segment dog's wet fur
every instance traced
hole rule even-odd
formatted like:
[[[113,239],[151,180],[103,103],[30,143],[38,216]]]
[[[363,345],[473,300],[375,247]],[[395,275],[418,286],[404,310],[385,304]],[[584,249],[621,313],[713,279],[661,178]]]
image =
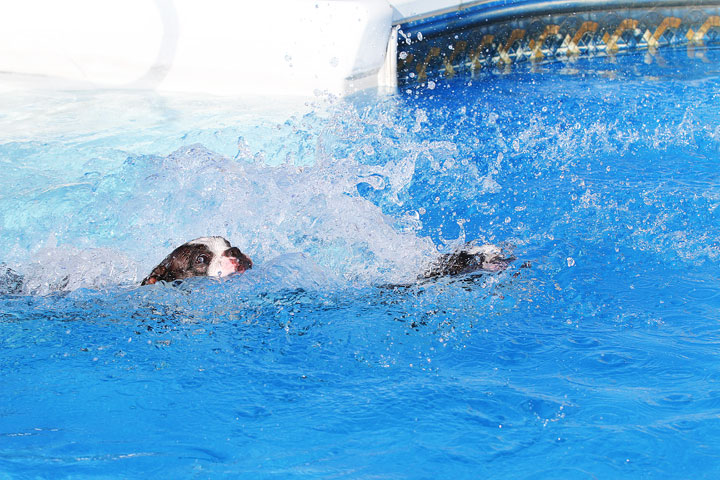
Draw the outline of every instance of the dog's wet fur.
[[[432,264],[430,268],[419,277],[419,279],[426,279],[447,276],[456,276],[468,274],[476,272],[481,273],[499,272],[506,269],[515,258],[505,253],[498,246],[490,244],[478,245],[466,244],[456,249],[453,253],[442,255]]]
[[[142,281],[141,285],[155,284],[160,281],[171,282],[191,277],[206,276],[222,277],[235,273],[241,273],[252,268],[252,261],[236,247],[234,247],[223,237],[216,236],[197,238],[178,247],[174,250]]]
[[[21,294],[23,287],[23,277],[15,271],[3,263],[0,263],[0,294]]]
[[[232,247],[230,243],[222,237],[202,237],[183,244],[174,250],[142,281],[141,285],[150,285],[160,281],[171,282],[191,277],[208,276],[222,277],[235,273],[241,273],[252,268],[252,261],[236,247]],[[457,276],[474,273],[497,272],[504,270],[515,258],[507,255],[498,246],[488,244],[479,246],[470,243],[457,248],[453,253],[441,255],[425,272],[418,276],[418,281],[448,276]]]

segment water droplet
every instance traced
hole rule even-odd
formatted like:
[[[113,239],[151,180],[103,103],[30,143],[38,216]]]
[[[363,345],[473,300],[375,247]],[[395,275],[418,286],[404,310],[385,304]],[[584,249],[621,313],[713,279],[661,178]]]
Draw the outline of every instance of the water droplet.
[[[568,267],[573,267],[575,265],[575,261],[572,257],[568,257],[567,259],[567,263]]]

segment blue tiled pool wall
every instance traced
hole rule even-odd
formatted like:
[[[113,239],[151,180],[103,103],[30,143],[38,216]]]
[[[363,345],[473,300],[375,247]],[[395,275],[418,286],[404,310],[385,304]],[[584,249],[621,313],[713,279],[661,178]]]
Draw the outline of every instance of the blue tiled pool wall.
[[[670,46],[686,46],[689,56],[702,55],[703,50],[720,42],[720,4],[649,2],[503,2],[482,3],[453,12],[400,24],[398,32],[398,86],[421,85],[458,76],[476,77],[486,73],[505,73],[522,68],[532,71],[549,62],[570,62],[583,57],[606,57],[612,60],[616,55],[638,51],[647,51],[646,61],[662,61],[660,49]]]

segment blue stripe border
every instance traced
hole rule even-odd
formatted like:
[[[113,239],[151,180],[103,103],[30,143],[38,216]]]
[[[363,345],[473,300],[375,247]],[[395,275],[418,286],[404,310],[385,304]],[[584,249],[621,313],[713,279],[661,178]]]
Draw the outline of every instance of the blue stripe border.
[[[579,1],[567,1],[557,0],[553,1],[511,0],[498,0],[481,2],[460,6],[455,11],[433,15],[423,18],[406,22],[402,21],[395,22],[406,36],[421,34],[425,38],[429,38],[492,23],[530,16],[538,16],[547,14],[578,13],[600,10],[625,9],[648,9],[660,7],[664,8],[720,5],[718,0],[681,1],[671,0],[599,1],[595,0]]]

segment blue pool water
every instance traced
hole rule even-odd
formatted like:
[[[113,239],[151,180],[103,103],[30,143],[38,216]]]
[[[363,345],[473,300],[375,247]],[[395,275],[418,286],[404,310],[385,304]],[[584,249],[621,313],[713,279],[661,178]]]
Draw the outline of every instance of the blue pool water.
[[[656,55],[587,60],[436,84],[385,98],[362,95],[345,100],[321,99],[292,116],[266,102],[159,96],[118,92],[35,91],[0,95],[0,461],[0,478],[525,478],[716,478],[720,472],[720,173],[719,52],[681,50]],[[224,235],[252,257],[257,267],[244,275],[221,280],[195,279],[176,287],[136,285],[175,245],[205,234]],[[518,258],[508,270],[496,275],[412,284],[414,277],[439,253],[472,239],[506,245]]]

